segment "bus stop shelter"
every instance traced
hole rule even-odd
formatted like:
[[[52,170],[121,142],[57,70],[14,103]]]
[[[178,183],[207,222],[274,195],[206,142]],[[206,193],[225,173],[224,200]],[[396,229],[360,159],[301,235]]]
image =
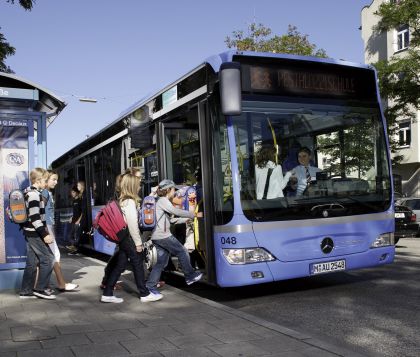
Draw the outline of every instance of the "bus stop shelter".
[[[47,128],[64,108],[67,104],[54,94],[36,84],[8,73],[0,72],[0,289],[19,288],[22,274],[26,259],[26,242],[18,225],[9,221],[6,214],[6,209],[9,204],[9,193],[14,189],[23,189],[29,185],[29,171],[35,167],[47,168]]]

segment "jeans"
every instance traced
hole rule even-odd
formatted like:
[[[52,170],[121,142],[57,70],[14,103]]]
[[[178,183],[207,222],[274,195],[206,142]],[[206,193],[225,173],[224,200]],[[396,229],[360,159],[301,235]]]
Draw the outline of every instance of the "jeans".
[[[79,246],[80,239],[81,233],[81,224],[71,223],[70,242],[73,245],[78,248]]]
[[[119,250],[117,245],[114,253],[108,262],[104,270],[104,275],[102,279],[102,285],[107,285],[107,282],[112,271],[115,267],[118,261],[118,258]]]
[[[153,268],[149,276],[148,280],[146,284],[147,288],[151,289],[155,289],[158,282],[161,274],[168,262],[170,255],[175,255],[178,259],[184,274],[186,280],[192,279],[195,275],[195,271],[191,266],[188,254],[184,247],[174,236],[170,236],[170,237],[162,239],[152,241],[156,247],[157,251],[157,263]]]
[[[119,249],[115,263],[115,264],[109,275],[103,295],[106,296],[112,296],[113,294],[114,287],[119,278],[126,268],[129,258],[132,265],[136,284],[141,298],[144,297],[150,293],[145,284],[144,263],[144,252],[138,253],[132,238],[128,236],[119,243]]]
[[[45,290],[48,286],[54,263],[54,256],[47,244],[39,237],[25,237],[27,244],[27,254],[26,265],[23,276],[22,283],[21,293],[31,293],[33,289],[40,290]],[[34,286],[36,277],[37,265],[39,264],[39,273],[37,285],[36,287]]]

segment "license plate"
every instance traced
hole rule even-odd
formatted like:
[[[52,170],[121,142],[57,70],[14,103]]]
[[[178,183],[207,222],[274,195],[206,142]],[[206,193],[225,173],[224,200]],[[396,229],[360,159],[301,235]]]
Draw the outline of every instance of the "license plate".
[[[403,213],[395,213],[395,218],[405,218],[405,214]]]
[[[346,266],[346,264],[345,260],[339,260],[337,261],[333,261],[321,263],[313,264],[311,266],[311,275],[321,274],[343,270],[345,270]]]

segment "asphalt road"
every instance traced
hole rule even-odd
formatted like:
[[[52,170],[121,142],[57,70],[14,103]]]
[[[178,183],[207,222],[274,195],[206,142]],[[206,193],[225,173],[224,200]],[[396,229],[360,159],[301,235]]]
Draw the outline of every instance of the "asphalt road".
[[[269,284],[239,288],[219,289],[201,284],[195,284],[187,289],[193,293],[290,328],[353,350],[360,353],[375,356],[420,356],[420,238],[409,239],[404,237],[397,245],[395,263],[390,265],[369,269],[324,275],[311,278],[297,279]],[[183,281],[176,279],[170,283],[180,288],[185,288]]]

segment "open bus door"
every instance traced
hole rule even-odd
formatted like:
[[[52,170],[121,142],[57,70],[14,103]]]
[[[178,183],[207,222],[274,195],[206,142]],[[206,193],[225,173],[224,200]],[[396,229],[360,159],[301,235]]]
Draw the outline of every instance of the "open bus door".
[[[208,256],[208,249],[206,241],[206,221],[210,215],[205,213],[204,198],[202,187],[202,182],[196,180],[202,178],[202,168],[205,163],[202,156],[203,144],[200,139],[202,135],[199,127],[198,108],[197,106],[184,115],[175,117],[170,120],[160,124],[160,130],[159,150],[161,179],[166,178],[173,180],[177,185],[186,186],[195,186],[197,194],[198,204],[199,210],[204,212],[203,218],[196,218],[194,221],[194,240],[195,250],[190,254],[192,266],[204,270],[209,275],[207,262]],[[183,245],[187,238],[188,228],[183,225],[179,225],[179,227],[175,227],[173,232]],[[206,161],[212,161],[208,157]]]

